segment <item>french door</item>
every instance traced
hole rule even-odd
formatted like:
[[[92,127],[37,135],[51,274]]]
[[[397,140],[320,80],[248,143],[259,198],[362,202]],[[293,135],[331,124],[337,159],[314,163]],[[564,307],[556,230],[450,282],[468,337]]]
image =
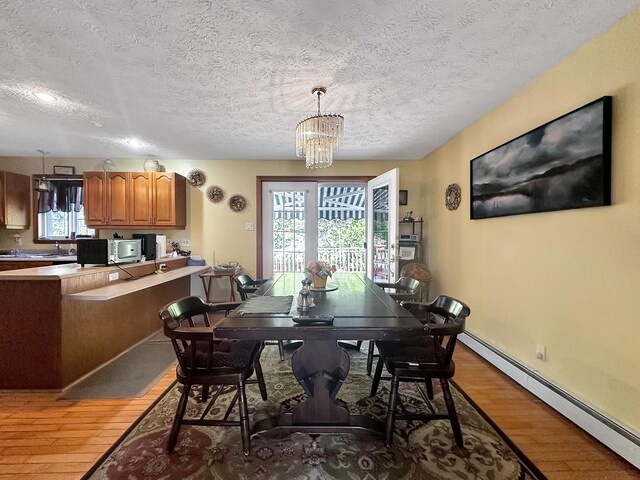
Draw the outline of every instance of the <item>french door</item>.
[[[396,168],[369,181],[367,185],[367,276],[375,282],[395,282],[397,278],[398,222],[398,194],[399,170]]]
[[[309,260],[315,259],[317,250],[317,182],[264,182],[262,186],[263,254],[262,277],[267,278],[278,272],[302,272]]]
[[[362,271],[375,281],[395,281],[397,271],[398,170],[394,169],[368,182],[366,186],[363,180],[345,181],[305,182],[266,181],[262,183],[262,277],[267,278],[279,272],[303,272],[309,260],[320,259],[336,265],[339,271]]]

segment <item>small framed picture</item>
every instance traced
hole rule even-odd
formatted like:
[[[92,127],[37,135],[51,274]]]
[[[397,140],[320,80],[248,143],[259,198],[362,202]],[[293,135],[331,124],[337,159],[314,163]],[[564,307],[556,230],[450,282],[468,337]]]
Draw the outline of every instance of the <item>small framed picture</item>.
[[[399,190],[399,205],[407,205],[408,203],[408,190]]]
[[[75,168],[72,166],[55,166],[54,165],[53,170],[54,175],[74,175],[75,173]]]
[[[415,247],[399,247],[399,255],[400,259],[405,260],[413,260],[415,257]]]

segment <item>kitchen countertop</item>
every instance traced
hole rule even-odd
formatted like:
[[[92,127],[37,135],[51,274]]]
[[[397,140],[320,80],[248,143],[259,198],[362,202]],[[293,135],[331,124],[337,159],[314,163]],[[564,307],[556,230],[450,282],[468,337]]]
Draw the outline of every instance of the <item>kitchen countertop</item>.
[[[49,261],[58,262],[62,261],[75,263],[77,261],[77,257],[74,255],[53,255],[32,255],[24,256],[4,255],[0,255],[0,261],[17,261],[22,262],[27,261]]]
[[[201,273],[210,270],[210,266],[189,266],[178,268],[159,274],[154,274],[147,275],[128,281],[121,281],[103,287],[64,296],[62,297],[72,300],[84,300],[103,301],[108,300],[152,287],[167,282],[187,276]]]
[[[35,267],[17,270],[0,271],[0,280],[56,280],[94,274],[100,272],[109,272],[120,271],[119,267],[99,265],[82,267],[77,263]],[[119,265],[125,269],[131,266],[136,266],[149,264],[153,265],[155,261],[147,261],[145,262],[124,263]],[[156,264],[165,263],[170,264],[172,258],[164,258],[157,261]],[[59,257],[62,258],[71,258],[69,257]]]

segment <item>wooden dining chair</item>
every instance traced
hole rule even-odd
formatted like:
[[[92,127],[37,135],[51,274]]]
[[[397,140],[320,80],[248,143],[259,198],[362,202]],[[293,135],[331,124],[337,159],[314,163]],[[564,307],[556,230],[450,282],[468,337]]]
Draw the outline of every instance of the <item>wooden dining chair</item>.
[[[394,283],[376,282],[376,284],[392,297],[396,302],[400,302],[419,299],[421,287],[422,285],[420,281],[409,277],[401,277]],[[367,375],[371,375],[374,358],[379,356],[375,354],[375,347],[374,342],[369,342],[367,357]]]
[[[385,432],[385,439],[387,446],[391,445],[395,420],[428,420],[448,418],[451,424],[456,444],[462,448],[463,442],[461,431],[449,385],[449,380],[455,374],[455,365],[453,357],[457,336],[464,331],[466,318],[470,313],[469,307],[460,301],[448,296],[440,296],[430,304],[422,303],[402,304],[409,309],[424,323],[425,337],[394,341],[381,341],[375,342],[380,354],[376,368],[371,389],[371,396],[376,395],[384,366],[391,375],[391,383]],[[428,404],[432,413],[420,414],[397,413],[399,382],[419,382],[425,383],[427,392],[426,396],[418,390]],[[441,386],[447,414],[434,414],[429,402],[433,397],[432,379],[438,379]]]
[[[242,301],[247,300],[247,298],[257,291],[260,286],[268,281],[268,279],[261,279],[255,280],[248,274],[238,275],[235,279],[236,287]],[[278,345],[280,360],[285,361],[284,344],[283,340],[278,340],[275,342],[265,342],[265,344],[270,345],[276,344]]]
[[[247,299],[249,295],[255,293],[260,286],[268,281],[268,279],[262,279],[254,280],[250,275],[246,274],[242,274],[235,278],[236,288],[240,296],[243,301]]]
[[[176,378],[183,386],[167,444],[167,453],[173,452],[182,425],[223,426],[240,426],[244,455],[250,455],[250,429],[248,409],[245,387],[249,383],[258,383],[262,399],[267,400],[267,393],[259,358],[263,347],[262,342],[252,341],[218,340],[213,336],[214,327],[210,327],[209,314],[218,310],[219,306],[215,304],[207,304],[197,297],[190,296],[175,301],[164,306],[158,313],[163,322],[165,335],[170,338],[177,358]],[[203,389],[201,401],[206,401],[208,388],[214,386],[219,387],[198,419],[184,419],[191,389],[195,385],[201,385]],[[218,397],[233,389],[237,390],[222,420],[205,419]],[[237,401],[239,406],[239,421],[228,419]],[[256,380],[249,380],[255,370]],[[229,305],[224,304],[223,310]]]
[[[415,300],[419,297],[421,286],[421,282],[413,278],[400,276],[396,282],[392,283],[380,282],[376,282],[376,284],[392,297],[395,301],[399,302],[405,300]]]

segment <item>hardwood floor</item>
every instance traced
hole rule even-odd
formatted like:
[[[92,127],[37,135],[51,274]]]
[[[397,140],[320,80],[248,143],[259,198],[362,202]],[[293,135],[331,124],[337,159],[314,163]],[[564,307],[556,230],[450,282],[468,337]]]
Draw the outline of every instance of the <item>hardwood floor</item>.
[[[583,480],[614,480],[640,479],[640,472],[633,466],[516,383],[465,346],[459,343],[455,350],[456,372],[454,380],[549,479],[556,480],[578,479]]]
[[[142,398],[107,400],[57,400],[58,393],[24,393],[0,392],[0,479],[51,479],[79,479],[176,377],[171,368],[168,373]],[[549,479],[614,480],[640,479],[638,470],[558,414],[460,343],[456,353],[457,370],[455,380],[539,468]]]

